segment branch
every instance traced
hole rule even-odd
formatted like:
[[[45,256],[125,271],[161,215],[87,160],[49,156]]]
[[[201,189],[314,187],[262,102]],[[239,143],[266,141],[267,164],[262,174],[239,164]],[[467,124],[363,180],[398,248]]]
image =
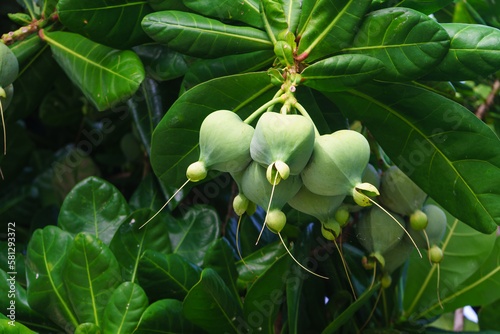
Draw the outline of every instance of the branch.
[[[479,106],[475,114],[479,119],[484,119],[484,117],[486,113],[491,107],[494,103],[494,99],[495,97],[498,93],[500,89],[500,82],[497,78],[493,84],[492,89],[486,100],[483,104]]]

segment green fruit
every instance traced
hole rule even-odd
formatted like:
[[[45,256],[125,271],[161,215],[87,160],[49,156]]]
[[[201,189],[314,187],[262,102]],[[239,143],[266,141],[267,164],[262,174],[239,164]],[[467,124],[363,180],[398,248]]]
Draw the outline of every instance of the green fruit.
[[[0,43],[0,87],[5,87],[9,85],[14,82],[18,75],[19,69],[18,61],[16,57],[9,47],[2,43]]]
[[[368,205],[365,200],[366,196],[359,192],[367,192],[371,195],[378,195],[378,190],[373,186],[366,183],[362,183],[361,179],[369,160],[370,154],[370,150],[369,145],[364,136],[355,131],[349,130],[340,130],[328,135],[324,135],[316,138],[314,149],[311,159],[301,174],[304,184],[311,192],[325,196],[353,196],[356,202],[364,207]]]
[[[443,250],[436,245],[434,245],[430,248],[429,253],[429,257],[432,263],[441,263],[444,257]]]
[[[203,122],[200,129],[200,151],[199,160],[188,167],[186,174],[189,180],[196,182],[205,178],[209,169],[224,172],[235,172],[243,170],[251,161],[250,150],[250,145],[254,131],[252,127],[242,121],[238,115],[233,112],[225,110],[219,110],[208,115]]]
[[[419,187],[396,166],[392,166],[386,170],[382,176],[380,190],[380,199],[384,206],[397,213],[403,215],[410,215],[421,208],[427,196]]]
[[[427,216],[423,211],[419,210],[416,211],[410,215],[410,224],[411,228],[417,231],[418,231],[422,230],[426,228],[428,224],[428,220]]]
[[[432,204],[429,204],[422,207],[422,211],[426,216],[428,220],[427,227],[424,229],[428,237],[430,246],[437,244],[441,241],[445,233],[447,225],[447,220],[446,215],[442,209],[437,206]],[[427,242],[424,234],[421,230],[417,231],[412,228],[409,231],[410,234],[419,248],[426,249],[428,248]]]
[[[383,289],[389,288],[392,283],[392,278],[390,274],[387,273],[383,275],[381,279],[381,285]]]
[[[373,185],[377,190],[380,186],[380,177],[377,171],[374,166],[369,163],[366,168],[364,172],[362,177],[361,182]],[[352,212],[357,212],[363,209],[363,206],[362,206],[355,204],[346,204],[346,208],[349,212],[354,213]]]
[[[341,205],[337,210],[335,213],[335,221],[336,219],[339,223],[341,227],[343,227],[347,225],[350,219],[350,213],[347,206],[345,205]]]
[[[324,238],[332,241],[336,239],[340,234],[341,228],[340,224],[334,219],[330,219],[330,220],[324,223],[322,221],[321,227],[321,231]]]
[[[6,108],[7,109],[11,102],[13,97],[14,92],[14,88],[12,83],[6,87],[2,88],[1,86],[0,89],[0,103],[2,104],[2,108],[5,113]]]
[[[269,182],[273,183],[274,178],[273,169],[277,172],[280,178],[287,179],[288,175],[297,175],[301,172],[308,162],[313,150],[315,133],[313,123],[306,117],[299,115],[287,115],[271,112],[265,112],[259,119],[256,126],[254,135],[251,142],[250,151],[253,160],[268,168],[267,175]]]
[[[254,214],[256,210],[256,205],[252,202],[243,194],[242,189],[242,180],[245,169],[241,171],[235,172],[230,173],[237,185],[239,190],[239,194],[234,198],[233,203],[233,208],[236,214],[239,216],[246,212],[249,216]]]
[[[388,273],[393,273],[396,269],[400,267],[407,261],[411,254],[414,248],[414,246],[409,238],[405,235],[400,242],[395,245],[394,247],[383,253],[383,256],[385,261],[385,265],[382,272]]]
[[[278,234],[284,227],[286,223],[286,216],[281,210],[277,209],[273,209],[268,212],[267,219],[267,226],[271,232]]]

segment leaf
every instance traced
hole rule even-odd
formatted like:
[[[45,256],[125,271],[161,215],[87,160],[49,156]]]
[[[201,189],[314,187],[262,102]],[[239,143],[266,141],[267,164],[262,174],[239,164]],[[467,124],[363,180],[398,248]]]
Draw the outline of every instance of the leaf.
[[[143,254],[140,259],[138,270],[138,278],[142,288],[145,290],[151,300],[156,300],[166,298],[172,298],[182,300],[187,294],[190,289],[196,284],[200,277],[201,270],[198,266],[194,265],[179,255],[175,254],[164,254],[151,250],[146,250]]]
[[[142,18],[153,11],[146,1],[120,0],[89,0],[85,1],[59,0],[57,7],[57,13],[61,22],[72,31],[88,38],[98,43],[120,49],[127,49],[133,46],[149,42],[150,40],[140,25]]]
[[[74,333],[75,334],[101,334],[101,330],[100,329],[96,324],[92,323],[81,323],[76,329]]]
[[[40,52],[44,45],[43,41],[35,34],[27,36],[24,40],[16,42],[9,47],[16,57],[18,61],[21,71],[26,64],[26,63],[34,58],[36,54]]]
[[[156,128],[153,134],[151,153],[151,161],[154,172],[163,184],[171,186],[179,186],[186,181],[186,170],[189,164],[198,160],[198,150],[199,129],[204,118],[213,111],[221,109],[236,111],[243,120],[259,107],[271,99],[274,94],[272,86],[266,73],[251,73],[220,78],[209,81],[197,86],[183,94],[171,107]]]
[[[135,47],[134,51],[138,54],[142,61],[147,74],[157,81],[163,81],[170,80],[181,77],[189,70],[189,57],[187,57],[182,54],[168,48],[162,45],[148,44],[150,45],[143,45]]]
[[[75,315],[66,290],[65,290],[63,274],[69,251],[73,244],[73,240],[70,234],[54,226],[47,226],[43,230],[37,229],[33,234],[28,245],[26,262],[28,287],[27,288],[27,296],[29,305],[36,311],[44,315],[62,328],[66,328],[70,331],[75,329],[79,323]]]
[[[312,8],[313,2],[309,1],[305,4],[308,17],[301,17],[301,27],[297,37],[300,41],[298,47],[297,58],[301,60],[305,59],[309,62],[339,51],[349,46],[353,39],[358,25],[365,14],[371,2],[368,0],[337,0],[333,2],[330,0],[316,0]]]
[[[468,0],[467,3],[469,11],[475,11],[487,24],[495,27],[500,29],[500,21],[499,10],[500,8],[499,3],[493,0]]]
[[[103,324],[103,334],[122,334],[133,333],[143,313],[148,308],[148,299],[143,289],[137,284],[130,282],[124,282],[116,288],[104,310]]]
[[[18,175],[22,172],[22,169],[26,166],[31,155],[35,148],[27,130],[23,126],[18,123],[8,123],[6,127],[7,144],[6,149],[7,155],[4,154],[4,139],[3,132],[0,136],[0,165],[3,175],[2,182],[6,183],[10,181],[14,181]]]
[[[447,231],[440,245],[444,253],[444,258],[440,265],[440,295],[442,302],[448,295],[453,294],[460,290],[465,280],[473,274],[486,261],[489,254],[493,254],[492,251],[495,244],[495,236],[479,233],[456,219],[445,211],[447,218]],[[415,315],[428,317],[432,314],[444,312],[448,307],[447,302],[443,303],[445,310],[441,310],[437,297],[437,265],[430,265],[425,254],[423,260],[414,252],[410,258],[407,279],[404,292],[403,307],[407,316]]]
[[[110,243],[110,249],[114,254],[120,265],[123,279],[127,281],[136,282],[139,263],[142,254],[147,250],[152,250],[166,255],[171,252],[170,240],[168,234],[167,224],[168,218],[166,214],[160,214],[143,228],[139,229],[148,219],[154,215],[154,212],[147,208],[143,208],[135,211],[123,221]]]
[[[39,33],[50,46],[55,59],[75,85],[77,85],[97,109],[102,111],[113,107],[133,95],[144,78],[144,69],[138,56],[131,51],[119,51],[106,46],[95,43],[77,34],[60,31],[49,33],[43,30]]]
[[[370,86],[344,93],[332,93],[328,95],[350,118],[359,119],[366,125],[392,161],[424,191],[454,216],[479,231],[486,233],[492,233],[500,222],[500,208],[497,204],[500,196],[500,141],[492,131],[472,113],[460,105],[439,95],[420,88],[401,84],[393,84],[382,86]]]
[[[129,203],[130,208],[135,211],[143,208],[147,208],[156,212],[156,211],[160,209],[164,203],[164,200],[162,196],[161,190],[153,174],[148,174],[141,182],[130,198]]]
[[[282,2],[283,4],[283,8],[288,28],[288,32],[289,31],[295,34],[299,23],[301,11],[301,2],[296,0],[284,0]]]
[[[121,224],[130,212],[127,202],[119,191],[111,184],[97,177],[89,177],[76,185],[70,192],[62,204],[60,213],[58,219],[58,225],[64,230],[69,232],[74,236],[81,232],[88,232],[93,234],[103,242],[108,245]]]
[[[478,320],[479,326],[481,330],[494,330],[498,328],[498,323],[497,319],[500,311],[500,299],[495,302],[487,305],[483,305],[478,313]]]
[[[262,28],[264,27],[260,13],[259,5],[259,1],[253,0],[228,0],[213,2],[209,2],[202,0],[184,0],[183,3],[189,8],[205,16],[209,16],[223,21],[226,20],[235,20],[240,21],[257,28]]]
[[[256,51],[254,52],[237,55],[231,55],[213,59],[202,60],[195,63],[191,66],[184,77],[182,85],[183,89],[188,90],[199,84],[214,78],[237,74],[257,71],[263,69],[267,66],[271,65],[273,61],[276,57],[273,51]]]
[[[261,4],[262,20],[269,37],[274,44],[276,44],[279,34],[284,31],[287,31],[288,27],[283,6],[281,0],[261,0]]]
[[[58,0],[43,0],[43,6],[38,5],[42,8],[42,17],[48,18],[52,13],[53,14],[56,9],[56,6],[58,2]],[[36,1],[39,2],[40,2],[40,0]]]
[[[174,299],[163,299],[151,304],[142,315],[140,322],[133,334],[155,334],[160,333],[171,334],[194,334],[205,333],[201,329],[195,326],[185,318],[182,309],[183,307],[182,302]]]
[[[191,10],[184,5],[183,1],[161,0],[148,0],[148,2],[152,8],[156,11],[175,10],[190,12]]]
[[[346,48],[342,51],[353,53],[361,53],[381,60],[385,66],[385,70],[378,75],[377,79],[388,81],[407,81],[417,79],[425,74],[441,62],[447,51],[450,43],[448,34],[439,24],[429,17],[412,9],[402,8],[391,8],[375,11],[366,16],[353,42],[352,47]]]
[[[326,92],[347,90],[351,87],[359,85],[369,81],[384,69],[383,63],[379,60],[370,56],[350,54],[334,56],[320,61],[308,67],[301,73],[301,83],[307,86],[318,90]]]
[[[224,281],[226,285],[233,292],[235,297],[239,300],[239,296],[236,284],[238,275],[235,263],[235,254],[233,249],[230,245],[226,238],[222,237],[214,241],[206,253],[203,262],[203,268],[210,268],[217,272]]]
[[[214,58],[226,55],[243,53],[261,50],[272,49],[273,46],[265,32],[251,27],[235,26],[227,25],[213,19],[206,18],[202,16],[195,14],[176,11],[164,11],[150,14],[145,17],[142,22],[142,27],[147,34],[156,41],[162,44],[166,44],[169,48],[188,55],[205,58]]]
[[[211,243],[219,236],[220,221],[217,213],[213,208],[206,206],[198,205],[189,208],[183,215],[183,219],[177,220],[171,219],[168,226],[169,234],[172,245],[172,252],[182,256],[191,262],[197,265],[201,265],[204,256]]]
[[[2,334],[35,334],[37,333],[33,331],[28,328],[22,324],[17,322],[12,322],[15,324],[13,325],[11,324],[11,320],[9,319],[4,319],[0,318],[0,328],[2,328],[3,329]]]
[[[418,0],[403,0],[399,2],[394,6],[393,2],[385,0],[380,0],[372,2],[372,10],[375,10],[388,7],[401,7],[410,8],[418,11],[428,15],[432,14],[447,6],[453,2],[453,0],[428,0],[424,1]]]
[[[276,318],[284,300],[284,289],[290,273],[289,267],[290,265],[290,258],[288,254],[284,254],[271,265],[252,285],[246,294],[244,306],[244,312],[247,323],[250,327],[250,332],[252,329],[263,333],[274,333],[274,325]]]
[[[500,48],[498,44],[500,37],[500,30],[490,27],[478,25],[450,23],[448,24],[440,24],[445,28],[451,39],[449,50],[442,62],[424,78],[431,80],[449,80],[453,81],[470,80],[474,80],[492,74],[500,69]]]
[[[234,297],[218,274],[213,269],[207,268],[202,273],[200,281],[190,290],[183,303],[184,316],[190,321],[210,333],[218,334],[221,333],[237,333],[244,330],[245,326],[242,309]]]
[[[80,323],[90,322],[95,324],[100,327],[103,316],[104,309],[115,290],[122,280],[118,263],[115,257],[108,247],[100,240],[93,235],[86,232],[81,232],[76,236],[72,245],[68,251],[67,263],[64,272],[64,284],[68,293],[69,298]]]

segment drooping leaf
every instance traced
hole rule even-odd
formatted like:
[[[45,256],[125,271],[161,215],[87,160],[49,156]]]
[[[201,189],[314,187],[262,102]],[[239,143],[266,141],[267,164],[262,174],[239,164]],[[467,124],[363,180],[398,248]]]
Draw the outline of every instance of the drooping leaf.
[[[137,326],[142,315],[148,306],[148,299],[142,288],[137,284],[130,282],[124,282],[116,288],[104,310],[103,325],[103,334],[125,334],[132,333]]]
[[[183,307],[182,302],[174,299],[162,299],[150,305],[143,314],[134,334],[153,334],[157,333],[188,334],[201,334],[206,333],[194,325],[185,318],[183,312]]]
[[[202,60],[197,62],[191,66],[184,77],[182,85],[183,90],[188,90],[200,83],[216,78],[231,75],[242,73],[253,72],[263,69],[267,66],[271,65],[276,56],[275,56],[273,51],[257,51],[238,55],[231,55],[213,59]]]
[[[209,2],[201,0],[184,0],[183,3],[189,8],[201,14],[222,20],[234,20],[243,22],[257,28],[264,28],[259,7],[259,1],[253,0],[228,0],[213,2]]]
[[[449,80],[453,81],[472,80],[492,74],[500,69],[500,48],[498,41],[500,38],[500,30],[490,27],[478,25],[452,23],[442,24],[450,36],[451,42],[448,52],[442,62],[424,78],[431,80]]]
[[[308,17],[301,17],[301,29],[297,36],[300,40],[297,53],[299,60],[307,59],[307,63],[327,55],[332,54],[350,46],[355,34],[356,28],[365,14],[371,2],[368,0],[339,0],[334,3],[330,0],[318,0],[314,1],[309,1],[305,4]]]
[[[209,81],[197,86],[183,94],[172,106],[153,132],[151,160],[153,169],[158,177],[165,185],[176,186],[182,185],[186,179],[186,170],[189,164],[198,160],[199,151],[198,147],[199,131],[203,119],[210,113],[216,110],[225,109],[237,112],[243,120],[260,106],[270,100],[275,93],[266,73],[250,73],[220,78]]]
[[[206,206],[198,205],[189,208],[184,214],[182,219],[177,220],[173,219],[169,221],[168,228],[172,246],[172,252],[182,256],[196,265],[201,265],[206,252],[210,245],[219,235],[220,221],[217,213],[213,208]]]
[[[91,322],[101,327],[104,310],[110,299],[114,291],[122,280],[118,263],[114,255],[108,247],[100,240],[90,233],[82,232],[77,235],[68,251],[66,266],[63,274],[64,284],[68,293],[69,299],[78,318],[80,323]]]
[[[60,21],[68,28],[72,31],[82,35],[98,43],[120,49],[127,49],[133,46],[145,43],[151,41],[142,29],[140,24],[143,17],[153,11],[146,1],[120,0],[89,0],[83,1],[59,0],[57,6],[57,11]]]
[[[28,246],[26,262],[27,270],[27,296],[29,305],[36,311],[44,315],[62,328],[73,329],[77,327],[79,323],[74,312],[64,285],[64,279],[63,275],[67,258],[73,243],[73,239],[70,234],[54,226],[47,226],[43,230],[39,229],[34,232]]]
[[[368,82],[384,69],[383,63],[379,60],[370,56],[350,54],[334,56],[320,61],[308,67],[301,73],[302,84],[321,91],[339,91],[346,90],[352,87]]]
[[[150,14],[145,17],[142,22],[142,26],[146,33],[156,41],[184,54],[204,58],[213,58],[232,54],[236,54],[268,49],[272,49],[272,44],[265,32],[251,27],[235,26],[224,24],[217,20],[208,18],[195,14],[176,11],[164,11]]]
[[[141,286],[146,292],[151,300],[157,300],[166,298],[170,298],[182,300],[188,292],[198,281],[202,270],[198,266],[194,265],[179,255],[175,254],[164,254],[151,250],[146,250],[140,259],[138,274],[138,279]]]
[[[482,234],[474,230],[446,212],[447,221],[447,231],[440,245],[444,253],[444,260],[439,264],[440,278],[439,284],[441,300],[445,309],[440,308],[437,293],[437,265],[431,265],[424,254],[423,260],[414,252],[410,258],[408,272],[403,301],[403,306],[408,316],[429,317],[433,314],[445,312],[448,308],[445,298],[458,292],[464,287],[464,281],[480,268],[483,263],[487,263],[488,255],[493,254],[495,242],[495,236]]]
[[[118,229],[110,243],[110,248],[113,252],[120,265],[123,279],[127,281],[136,282],[140,258],[146,250],[152,250],[166,255],[171,252],[170,238],[169,240],[167,225],[168,216],[164,214],[159,215],[140,230],[139,228],[154,215],[154,212],[147,208],[143,208],[135,211],[125,219]]]
[[[343,93],[329,93],[329,97],[351,118],[362,120],[394,163],[418,185],[425,192],[453,215],[465,223],[482,232],[491,233],[500,222],[500,208],[497,204],[500,197],[500,142],[497,136],[481,121],[461,105],[437,94],[410,85],[394,84],[382,86],[369,86]]]
[[[428,0],[424,1],[418,0],[403,0],[395,4],[393,2],[385,0],[375,0],[372,4],[372,10],[377,10],[383,8],[395,6],[396,7],[402,7],[414,9],[427,15],[433,14],[434,13],[452,3],[453,3],[453,0]]]
[[[280,0],[262,0],[261,3],[262,21],[271,41],[275,44],[277,40],[280,33],[288,29],[288,24],[285,15],[284,9]]]
[[[50,33],[42,30],[43,39],[49,43],[55,59],[75,85],[77,85],[98,110],[108,109],[125,100],[135,93],[144,78],[144,69],[138,56],[132,50],[120,51],[91,41],[77,34],[59,31]]]
[[[352,47],[345,48],[344,51],[369,55],[382,61],[386,68],[376,78],[386,81],[407,81],[417,79],[425,74],[441,62],[447,51],[450,43],[448,34],[437,22],[420,12],[406,8],[390,8],[372,12],[366,16],[353,42]]]
[[[211,268],[203,270],[200,281],[190,290],[183,303],[183,308],[184,316],[190,321],[210,333],[216,334],[221,333],[237,333],[244,330],[245,326],[242,308],[238,303],[233,295],[226,286],[224,282],[216,272]]]
[[[58,225],[64,230],[69,232],[74,236],[81,232],[88,232],[93,234],[106,244],[109,244],[120,225],[129,214],[130,210],[126,201],[121,193],[111,184],[106,181],[96,177],[89,177],[76,185],[67,196],[61,207],[61,211],[58,220]]]

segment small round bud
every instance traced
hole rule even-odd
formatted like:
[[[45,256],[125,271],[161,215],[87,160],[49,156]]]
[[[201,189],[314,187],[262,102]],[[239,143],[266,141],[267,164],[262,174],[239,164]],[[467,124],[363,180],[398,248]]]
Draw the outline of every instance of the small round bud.
[[[381,280],[381,284],[384,289],[389,288],[392,283],[392,279],[391,275],[385,273]]]
[[[186,175],[189,180],[193,182],[197,182],[202,180],[206,178],[208,172],[206,168],[204,163],[200,161],[191,164],[188,168],[186,172]]]
[[[421,210],[417,210],[412,214],[410,216],[410,222],[411,228],[417,231],[423,230],[427,227],[428,223],[428,218],[426,214],[422,211]]]
[[[340,227],[345,227],[349,221],[350,219],[350,214],[348,210],[345,206],[341,206],[335,213],[335,219],[340,225]]]
[[[248,209],[249,201],[244,195],[240,193],[234,198],[233,203],[233,208],[236,214],[239,216],[243,215],[246,211]]]
[[[270,231],[277,234],[278,233],[283,229],[286,223],[286,216],[281,210],[277,209],[270,210],[267,216],[267,226]]]
[[[321,225],[321,231],[324,238],[328,240],[334,240],[339,236],[341,229],[340,225],[336,220],[332,219],[327,222],[322,224]]]
[[[429,256],[432,263],[441,263],[444,257],[443,251],[437,245],[433,245],[430,249],[429,252]]]

